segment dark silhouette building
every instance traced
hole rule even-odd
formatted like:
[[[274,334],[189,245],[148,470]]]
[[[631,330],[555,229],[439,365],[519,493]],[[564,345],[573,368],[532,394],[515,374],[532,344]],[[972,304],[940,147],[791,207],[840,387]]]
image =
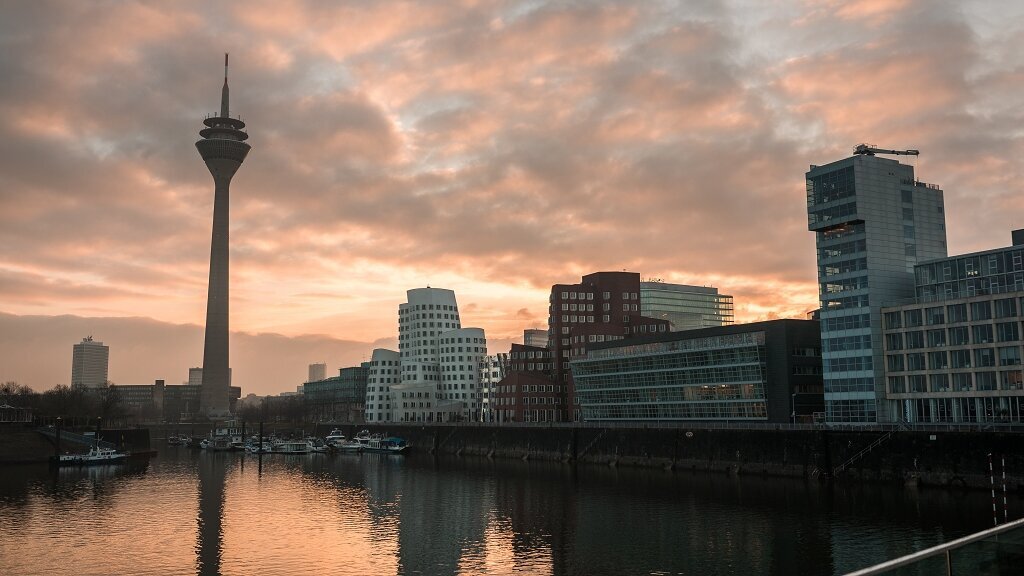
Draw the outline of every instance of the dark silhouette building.
[[[244,142],[248,138],[243,121],[229,116],[229,91],[227,79],[228,58],[225,54],[225,74],[220,112],[203,120],[206,127],[200,131],[201,139],[195,144],[213,177],[215,184],[214,217],[213,221],[202,382],[201,412],[212,418],[229,416],[229,365],[228,361],[229,305],[229,186],[232,178],[250,150],[250,145]]]

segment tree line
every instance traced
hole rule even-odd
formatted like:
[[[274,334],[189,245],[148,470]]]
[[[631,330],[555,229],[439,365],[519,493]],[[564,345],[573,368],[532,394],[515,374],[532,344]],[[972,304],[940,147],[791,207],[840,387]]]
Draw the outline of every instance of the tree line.
[[[112,386],[96,389],[74,388],[64,385],[57,385],[46,391],[38,392],[29,387],[13,381],[0,383],[0,405],[6,404],[18,408],[30,408],[36,418],[92,418],[101,417],[105,420],[124,417],[126,413],[117,388]]]

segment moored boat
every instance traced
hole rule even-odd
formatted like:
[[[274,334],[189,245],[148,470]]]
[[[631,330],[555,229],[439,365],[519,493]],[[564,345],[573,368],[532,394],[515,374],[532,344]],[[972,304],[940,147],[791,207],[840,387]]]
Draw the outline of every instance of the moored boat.
[[[87,454],[63,454],[59,456],[58,463],[61,465],[75,465],[108,464],[117,463],[126,459],[128,454],[119,452],[116,449],[92,446]]]
[[[288,454],[305,454],[309,452],[309,444],[304,440],[296,440],[292,441],[278,441],[273,443],[271,449],[271,453]]]

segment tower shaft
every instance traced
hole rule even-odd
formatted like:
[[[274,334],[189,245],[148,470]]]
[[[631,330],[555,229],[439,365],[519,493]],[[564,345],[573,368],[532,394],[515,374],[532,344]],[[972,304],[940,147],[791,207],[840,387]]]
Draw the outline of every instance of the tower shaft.
[[[200,132],[202,139],[195,143],[214,180],[215,186],[213,223],[211,243],[207,312],[206,318],[200,411],[212,419],[230,416],[229,403],[230,374],[228,345],[229,327],[229,222],[230,182],[251,147],[243,141],[249,137],[242,129],[246,126],[241,120],[228,117],[227,55],[225,57],[225,83],[223,88],[220,116],[207,118],[204,122],[207,127]]]

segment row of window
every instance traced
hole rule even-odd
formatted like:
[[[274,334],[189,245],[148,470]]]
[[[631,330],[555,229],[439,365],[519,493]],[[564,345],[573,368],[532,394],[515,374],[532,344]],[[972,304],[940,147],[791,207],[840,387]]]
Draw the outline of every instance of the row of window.
[[[887,380],[888,392],[893,394],[908,393],[935,393],[981,391],[1024,391],[1024,373],[1020,370],[1008,370],[1004,371],[993,371],[946,373],[913,375],[904,376],[900,375],[889,376]]]
[[[1002,322],[993,324],[981,324],[970,326],[957,326],[946,329],[915,330],[899,333],[885,333],[885,345],[886,351],[941,347],[948,345],[956,346],[974,344],[986,344],[996,342],[1012,342],[1020,340],[1021,331],[1018,322]]]
[[[886,367],[889,372],[958,369],[977,367],[1012,366],[1021,365],[1021,353],[1019,345],[1008,347],[967,349],[947,351],[934,351],[926,353],[888,354],[886,358]]]
[[[884,325],[886,329],[894,329],[918,327],[925,325],[936,325],[960,323],[971,321],[978,321],[1018,317],[1018,301],[1015,297],[990,300],[926,307],[922,309],[911,309],[884,312]],[[1024,309],[1024,298],[1020,307]]]

